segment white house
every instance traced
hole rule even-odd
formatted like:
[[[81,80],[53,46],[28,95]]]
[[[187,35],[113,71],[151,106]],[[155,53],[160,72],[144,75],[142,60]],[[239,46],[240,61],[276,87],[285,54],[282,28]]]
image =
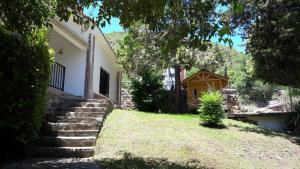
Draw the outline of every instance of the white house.
[[[164,89],[167,90],[174,90],[175,88],[175,70],[174,68],[171,68],[164,70],[163,75],[163,81]]]
[[[81,96],[86,99],[91,99],[100,95],[104,95],[110,98],[114,103],[120,103],[121,70],[116,63],[117,59],[115,54],[106,39],[101,30],[97,27],[93,29],[82,26],[75,23],[71,20],[67,22],[62,22],[55,18],[52,22],[53,27],[50,31],[49,40],[49,46],[55,50],[55,63],[52,67],[51,81],[49,85],[76,96]]]
[[[163,81],[164,89],[167,90],[175,90],[175,69],[173,68],[167,68],[169,69],[165,69],[163,73]],[[186,71],[185,69],[181,69],[180,72],[180,80],[182,80],[186,78]]]

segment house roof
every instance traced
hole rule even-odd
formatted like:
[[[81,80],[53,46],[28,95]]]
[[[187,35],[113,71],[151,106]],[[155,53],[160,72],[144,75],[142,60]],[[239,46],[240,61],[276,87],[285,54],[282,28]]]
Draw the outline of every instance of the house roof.
[[[196,77],[200,74],[202,73],[206,73],[209,74],[209,75],[222,80],[227,81],[228,81],[228,78],[227,77],[216,74],[207,70],[201,70],[191,76],[181,81],[181,83],[183,87],[186,86],[188,81],[191,80]]]

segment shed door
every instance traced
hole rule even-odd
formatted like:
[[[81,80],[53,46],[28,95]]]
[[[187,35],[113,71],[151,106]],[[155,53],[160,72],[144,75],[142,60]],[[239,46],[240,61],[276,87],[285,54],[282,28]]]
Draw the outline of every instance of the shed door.
[[[109,73],[102,68],[100,70],[100,82],[99,93],[100,93],[106,96],[109,96],[109,81],[110,77]]]

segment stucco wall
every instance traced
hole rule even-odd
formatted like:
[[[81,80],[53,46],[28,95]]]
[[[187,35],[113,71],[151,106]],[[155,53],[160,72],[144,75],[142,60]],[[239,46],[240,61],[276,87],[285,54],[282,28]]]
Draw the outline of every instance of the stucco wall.
[[[70,20],[69,22],[58,22],[56,19],[56,24],[65,28],[74,36],[80,41],[84,43],[88,44],[89,33],[96,37],[95,42],[94,64],[93,81],[93,93],[99,93],[100,71],[101,67],[107,71],[110,75],[109,98],[114,102],[116,102],[118,96],[117,93],[117,75],[118,69],[116,66],[116,57],[102,33],[97,27],[93,29],[86,29],[82,26],[75,23]],[[56,52],[63,48],[63,54],[56,55],[55,60],[66,67],[65,92],[80,96],[84,95],[86,56],[86,52],[87,50],[77,44],[72,44],[72,42],[66,39],[58,33],[54,31],[50,31],[50,47],[54,48]]]
[[[100,69],[101,67],[108,72],[110,76],[109,89],[109,98],[114,102],[116,102],[118,97],[117,92],[117,75],[118,69],[116,65],[116,57],[115,57],[113,52],[108,43],[102,34],[102,32],[96,27],[93,29],[89,28],[87,29],[73,22],[67,22],[69,23],[64,23],[65,26],[69,28],[73,32],[78,35],[86,42],[88,42],[89,33],[96,37],[95,42],[94,61],[93,82],[93,92],[99,94],[100,73]]]
[[[283,129],[284,126],[285,128],[284,122],[284,118],[285,120],[286,116],[255,116],[253,117],[248,117],[248,119],[253,121],[257,122],[258,125],[264,128],[270,129],[273,130],[282,131]]]
[[[55,61],[60,64],[66,67],[65,72],[65,82],[64,91],[73,94],[73,95],[82,96],[84,95],[84,90],[85,70],[86,54],[86,50],[82,50],[78,48],[54,31],[50,32],[49,46],[55,50]],[[62,50],[62,54],[58,54],[61,48]]]
[[[110,77],[109,86],[109,98],[114,102],[116,102],[117,96],[117,70],[116,63],[107,57],[108,54],[106,52],[103,48],[103,46],[98,38],[96,38],[95,43],[94,65],[93,80],[93,90],[95,93],[99,93],[100,75],[100,68],[102,68],[109,73]]]

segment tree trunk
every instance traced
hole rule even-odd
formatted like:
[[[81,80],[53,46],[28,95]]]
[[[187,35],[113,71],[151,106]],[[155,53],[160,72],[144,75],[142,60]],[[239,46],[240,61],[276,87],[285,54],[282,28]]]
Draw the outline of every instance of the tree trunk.
[[[293,134],[298,135],[296,136],[300,135],[300,118],[298,113],[297,118],[295,122],[295,131],[294,129]]]
[[[289,93],[290,105],[290,112],[293,112],[293,105],[292,94],[291,85],[289,85],[288,89]]]
[[[180,72],[180,67],[181,66],[178,65],[174,66],[175,72],[175,89],[176,105],[176,113],[180,113],[182,112],[182,108],[181,103],[182,105],[181,98],[181,87]]]

